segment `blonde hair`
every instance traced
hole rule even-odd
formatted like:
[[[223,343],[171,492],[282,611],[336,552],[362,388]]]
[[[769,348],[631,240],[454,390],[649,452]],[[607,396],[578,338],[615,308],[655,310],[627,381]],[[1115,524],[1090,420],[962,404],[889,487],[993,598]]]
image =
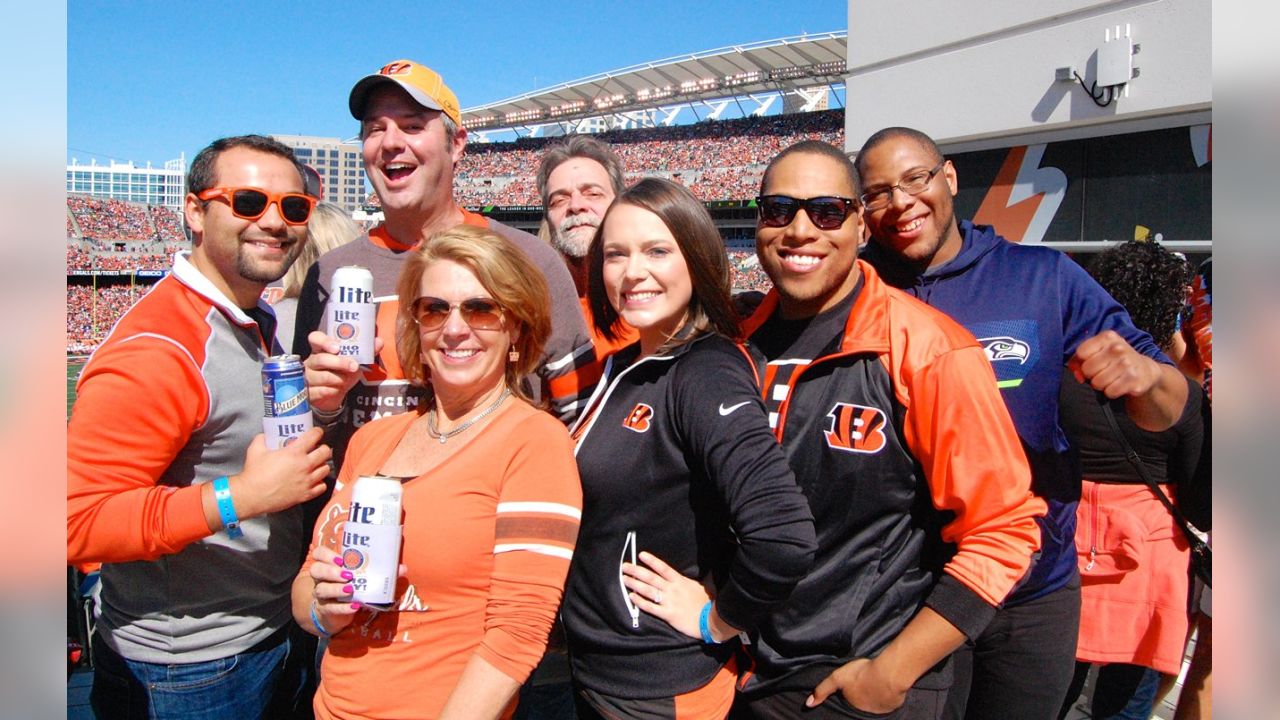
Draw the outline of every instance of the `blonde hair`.
[[[420,291],[421,279],[430,266],[443,259],[467,267],[502,309],[516,336],[511,348],[519,352],[519,360],[505,364],[505,382],[514,394],[529,402],[534,402],[520,381],[540,364],[543,348],[551,332],[550,295],[541,271],[528,260],[524,253],[501,236],[486,228],[461,225],[431,236],[413,250],[404,267],[398,282],[397,353],[406,378],[416,384],[425,384],[430,380],[421,358],[421,341],[417,326],[411,315],[412,306]]]
[[[308,223],[306,241],[298,257],[285,274],[283,280],[283,298],[298,297],[308,271],[322,254],[353,240],[361,234],[359,226],[337,205],[327,202],[320,202],[315,207]]]

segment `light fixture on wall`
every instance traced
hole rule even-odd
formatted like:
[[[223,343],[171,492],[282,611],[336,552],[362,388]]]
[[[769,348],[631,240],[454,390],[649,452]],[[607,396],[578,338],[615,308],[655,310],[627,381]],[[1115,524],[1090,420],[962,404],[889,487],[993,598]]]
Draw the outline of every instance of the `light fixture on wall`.
[[[1095,81],[1088,84],[1072,65],[1055,68],[1055,81],[1078,81],[1096,105],[1107,108],[1122,94],[1127,97],[1129,80],[1139,76],[1139,68],[1133,66],[1133,56],[1140,51],[1140,45],[1133,42],[1130,25],[1125,23],[1122,34],[1120,25],[1107,29],[1104,34],[1104,41],[1095,52],[1096,62]]]

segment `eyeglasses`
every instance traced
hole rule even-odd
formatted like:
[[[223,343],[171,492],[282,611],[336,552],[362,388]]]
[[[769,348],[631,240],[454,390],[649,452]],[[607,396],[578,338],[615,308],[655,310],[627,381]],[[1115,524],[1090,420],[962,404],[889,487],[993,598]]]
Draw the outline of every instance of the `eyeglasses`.
[[[791,223],[802,206],[813,224],[821,230],[833,230],[842,226],[845,221],[857,208],[855,199],[833,196],[825,196],[802,199],[781,195],[765,195],[757,198],[760,221],[767,227],[786,227]]]
[[[197,196],[200,200],[207,201],[216,198],[226,200],[234,216],[254,222],[263,216],[272,203],[276,204],[285,223],[292,225],[301,225],[306,224],[316,203],[316,199],[301,193],[268,193],[260,189],[239,187],[217,187],[200,192]]]
[[[479,330],[497,330],[502,328],[504,309],[493,299],[481,297],[469,298],[455,304],[451,304],[440,298],[428,296],[416,298],[410,309],[410,315],[423,330],[434,330],[443,326],[447,321],[453,309],[459,308],[463,321],[470,327]]]
[[[866,210],[878,210],[888,206],[892,202],[894,189],[899,189],[909,195],[914,196],[924,191],[936,175],[944,166],[946,161],[944,160],[931,170],[916,172],[904,178],[896,185],[886,188],[866,192],[861,195],[861,200]]]

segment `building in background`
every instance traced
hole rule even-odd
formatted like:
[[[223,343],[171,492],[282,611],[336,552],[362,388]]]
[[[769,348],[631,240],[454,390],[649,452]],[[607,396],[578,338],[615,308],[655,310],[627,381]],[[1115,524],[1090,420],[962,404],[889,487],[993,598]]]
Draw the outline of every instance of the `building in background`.
[[[360,145],[357,140],[344,141],[338,138],[290,135],[271,135],[274,139],[292,148],[299,161],[319,172],[323,185],[324,200],[331,202],[351,212],[358,210],[363,204],[367,193]]]
[[[872,133],[887,126],[911,126],[931,136],[958,169],[960,191],[955,204],[957,216],[992,225],[1009,241],[1046,244],[1068,252],[1095,252],[1127,240],[1155,238],[1171,249],[1201,256],[1212,248],[1212,101],[1211,4],[1194,0],[1133,3],[1122,0],[1047,0],[1035,3],[1000,0],[980,3],[922,0],[914,4],[911,34],[874,32],[900,22],[900,9],[883,3],[849,0],[849,36],[846,83],[846,105],[858,111],[845,113],[845,150],[855,153]],[[906,89],[913,100],[885,102]]]
[[[144,167],[136,167],[133,162],[120,162],[112,161],[107,165],[100,165],[93,161],[88,165],[79,164],[75,157],[66,168],[66,194],[79,194],[97,198],[107,198],[130,202],[162,206],[181,214],[185,195],[185,175],[186,171],[185,154],[177,159],[166,162],[163,169],[155,168],[149,163]]]

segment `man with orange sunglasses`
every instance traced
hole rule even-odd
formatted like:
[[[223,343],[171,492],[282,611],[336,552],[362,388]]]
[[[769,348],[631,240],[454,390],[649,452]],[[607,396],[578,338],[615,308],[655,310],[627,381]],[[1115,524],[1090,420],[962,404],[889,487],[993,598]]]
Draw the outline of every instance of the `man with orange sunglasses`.
[[[271,702],[294,703],[280,679],[289,652],[290,586],[307,543],[300,504],[323,493],[330,451],[315,428],[281,450],[267,451],[262,436],[261,366],[265,358],[281,351],[274,339],[274,315],[260,296],[268,283],[282,276],[300,252],[315,199],[305,194],[302,170],[289,147],[255,134],[216,140],[193,159],[184,210],[194,249],[176,255],[173,270],[120,320],[82,372],[68,429],[68,563],[101,562],[101,594],[91,703],[98,718],[282,717],[284,710]]]

